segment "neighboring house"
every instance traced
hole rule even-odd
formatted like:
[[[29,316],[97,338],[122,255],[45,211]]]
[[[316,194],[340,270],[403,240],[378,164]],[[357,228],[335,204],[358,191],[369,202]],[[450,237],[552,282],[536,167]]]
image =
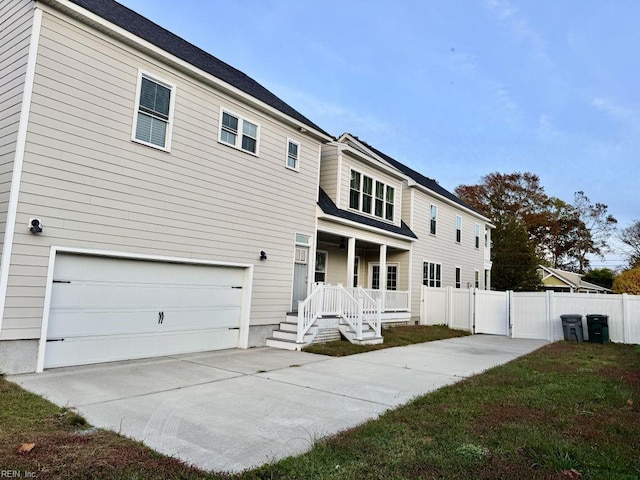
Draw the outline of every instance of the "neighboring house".
[[[539,265],[538,272],[541,278],[541,285],[544,290],[550,290],[558,292],[583,293],[587,293],[604,294],[611,293],[610,289],[594,284],[582,280],[583,275],[558,269]]]
[[[44,368],[199,351],[264,345],[285,316],[329,284],[343,284],[353,294],[381,302],[383,322],[410,322],[420,318],[420,285],[490,288],[490,223],[437,184],[347,133],[337,140],[249,77],[112,0],[11,0],[0,3],[0,234],[3,242],[0,266],[0,373],[37,372]]]

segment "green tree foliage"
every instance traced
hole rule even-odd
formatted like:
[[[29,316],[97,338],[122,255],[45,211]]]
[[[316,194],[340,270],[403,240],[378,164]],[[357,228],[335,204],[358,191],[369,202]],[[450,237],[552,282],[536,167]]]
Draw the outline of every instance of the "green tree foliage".
[[[540,278],[537,272],[537,268],[539,263],[531,243],[528,238],[527,229],[523,222],[514,216],[508,216],[496,225],[492,253],[493,266],[492,271],[492,287],[498,290],[531,291],[538,290],[540,283]]]
[[[616,277],[616,273],[612,270],[607,268],[603,268],[601,269],[592,269],[586,274],[582,277],[583,280],[603,287],[608,289],[612,289],[613,284]]]
[[[636,295],[640,295],[640,267],[635,267],[637,268],[630,269],[623,272],[617,276],[613,284],[613,291],[616,293],[624,293]]]
[[[631,268],[640,267],[640,220],[636,220],[634,223],[620,231],[619,238],[626,246],[626,254],[630,269]]]
[[[601,256],[609,250],[608,239],[618,221],[608,213],[608,207],[601,203],[592,203],[583,191],[576,192],[573,205],[557,198],[550,197],[546,194],[538,176],[530,172],[503,174],[495,172],[483,177],[478,185],[460,185],[454,191],[464,201],[489,218],[498,227],[494,233],[494,246],[500,235],[513,231],[515,220],[526,229],[526,238],[517,241],[528,243],[528,248],[534,250],[535,256],[530,261],[535,264],[542,263],[555,267],[584,273],[589,267],[589,255]],[[493,268],[493,285],[497,288],[495,272],[506,269],[498,255]],[[511,246],[516,251],[521,248],[521,244]],[[520,289],[521,285],[512,285],[510,289]]]

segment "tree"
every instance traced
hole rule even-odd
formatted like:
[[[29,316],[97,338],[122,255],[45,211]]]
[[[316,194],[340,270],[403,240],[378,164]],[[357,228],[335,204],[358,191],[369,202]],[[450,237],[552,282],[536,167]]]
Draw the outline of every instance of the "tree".
[[[495,172],[482,177],[480,185],[460,185],[455,190],[456,195],[469,205],[497,223],[504,217],[517,217],[523,220],[528,230],[532,232],[543,222],[549,199],[540,183],[540,179],[537,175],[527,172],[523,173],[517,172],[509,174],[502,174]]]
[[[492,271],[492,286],[498,290],[534,291],[540,288],[540,278],[537,272],[537,268],[539,263],[529,239],[526,227],[522,221],[513,216],[503,218],[497,225],[495,230],[492,253],[493,266]]]
[[[636,295],[640,295],[640,267],[635,267],[637,268],[630,269],[623,272],[617,276],[613,284],[613,291],[616,293],[624,293]]]
[[[621,230],[619,234],[619,238],[627,247],[625,251],[630,268],[640,267],[640,220],[636,220],[633,224]]]
[[[577,262],[576,270],[580,273],[584,273],[589,265],[588,255],[592,254],[604,259],[604,254],[610,251],[608,241],[610,236],[616,228],[617,221],[614,216],[608,213],[608,205],[601,203],[592,204],[590,200],[582,191],[577,191],[574,196],[574,206],[581,223],[578,229],[574,255]]]
[[[612,289],[613,284],[616,277],[616,273],[612,270],[607,268],[600,269],[594,269],[590,270],[587,274],[582,277],[583,280],[603,287],[608,289]]]
[[[537,246],[537,252],[540,257],[545,259],[553,268],[569,269],[573,261],[578,240],[578,235],[582,224],[574,207],[560,199],[556,198],[550,198],[548,204],[548,208],[546,218],[543,223],[539,226],[540,232],[539,236],[540,240]]]

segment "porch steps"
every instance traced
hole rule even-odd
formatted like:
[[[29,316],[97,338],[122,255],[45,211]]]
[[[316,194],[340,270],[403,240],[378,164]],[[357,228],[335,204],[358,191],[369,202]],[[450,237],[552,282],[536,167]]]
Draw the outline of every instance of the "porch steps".
[[[280,323],[278,329],[273,331],[272,336],[266,339],[266,346],[276,348],[299,351],[305,346],[313,342],[318,332],[318,327],[314,325],[309,330],[303,339],[303,343],[297,343],[297,317],[288,313],[285,321]]]
[[[356,339],[356,333],[350,325],[341,322],[339,329],[342,335],[349,341],[354,344],[367,345],[381,344],[384,341],[382,336],[376,336],[375,330],[372,329],[368,324],[364,324],[362,334],[362,340]]]

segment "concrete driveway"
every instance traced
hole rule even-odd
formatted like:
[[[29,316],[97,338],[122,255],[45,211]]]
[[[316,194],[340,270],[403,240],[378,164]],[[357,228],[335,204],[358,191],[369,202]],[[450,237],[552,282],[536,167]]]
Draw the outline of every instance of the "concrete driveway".
[[[481,335],[466,337],[382,350],[342,358],[265,348],[230,350],[49,370],[44,373],[10,376],[9,380],[62,406],[73,407],[94,426],[113,430],[136,439],[165,454],[175,456],[206,470],[237,471],[307,451],[318,438],[332,434],[374,418],[388,409],[401,405],[418,396],[507,362],[541,347],[548,342]]]

